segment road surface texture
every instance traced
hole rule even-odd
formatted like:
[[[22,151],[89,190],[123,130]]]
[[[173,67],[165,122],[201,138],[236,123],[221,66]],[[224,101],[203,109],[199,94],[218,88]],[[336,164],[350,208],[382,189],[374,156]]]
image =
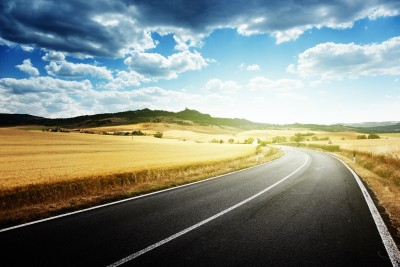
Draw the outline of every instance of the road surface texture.
[[[282,158],[270,163],[202,182],[102,207],[0,232],[2,266],[116,266],[120,265],[127,266],[390,266],[398,264],[392,263],[361,190],[349,169],[338,160],[322,153],[294,148],[284,148],[286,155]]]

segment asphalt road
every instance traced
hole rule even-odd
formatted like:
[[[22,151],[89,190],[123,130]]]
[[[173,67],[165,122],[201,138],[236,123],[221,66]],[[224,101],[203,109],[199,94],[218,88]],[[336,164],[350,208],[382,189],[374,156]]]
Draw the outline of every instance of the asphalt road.
[[[6,231],[0,232],[1,256],[1,266],[105,266],[122,264],[126,266],[392,266],[384,245],[363,195],[352,174],[340,161],[321,153],[285,147],[286,154],[283,158],[268,164],[203,182],[119,203]]]

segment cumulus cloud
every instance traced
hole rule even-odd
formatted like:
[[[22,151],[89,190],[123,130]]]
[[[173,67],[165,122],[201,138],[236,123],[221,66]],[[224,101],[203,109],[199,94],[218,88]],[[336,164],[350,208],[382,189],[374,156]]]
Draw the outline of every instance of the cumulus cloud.
[[[35,48],[28,45],[21,45],[21,49],[26,52],[32,52],[34,49]]]
[[[216,107],[222,107],[232,103],[232,100],[228,97],[215,94],[209,94],[203,95],[187,92],[168,90],[158,87],[146,87],[133,90],[109,90],[97,91],[88,80],[80,81],[67,81],[51,77],[32,77],[28,79],[22,79],[6,78],[0,79],[0,103],[7,103],[7,105],[0,105],[0,112],[11,113],[26,113],[48,117],[70,117],[85,114],[95,114],[109,112],[114,112],[145,108],[170,110],[177,111],[181,110],[188,106],[200,110],[207,108],[210,104]]]
[[[47,61],[63,61],[65,60],[65,56],[64,53],[55,51],[49,51],[51,52],[47,52],[42,58],[42,60]]]
[[[360,76],[400,75],[400,66],[399,62],[400,54],[400,37],[395,37],[378,44],[375,43],[366,45],[360,45],[352,43],[346,44],[326,43],[320,44],[305,51],[298,56],[296,63],[288,66],[287,71],[298,74],[303,77],[318,77],[322,79],[330,80],[348,78],[357,78]]]
[[[261,69],[259,65],[257,64],[255,64],[247,65],[243,63],[239,65],[239,69],[241,70],[254,71],[260,71]]]
[[[48,74],[52,76],[56,76],[66,78],[79,78],[89,76],[101,78],[109,80],[113,80],[112,72],[105,67],[93,66],[95,65],[77,63],[77,64],[64,61],[58,63],[51,61],[45,68]]]
[[[130,69],[153,80],[164,79],[172,79],[177,78],[178,74],[188,71],[193,70],[199,70],[208,65],[207,60],[202,57],[200,53],[196,52],[193,53],[189,51],[184,51],[165,57],[156,53],[149,53],[133,52],[131,56],[127,57],[124,62]]]
[[[253,78],[249,81],[248,88],[252,90],[276,91],[283,91],[302,88],[304,85],[302,81],[301,80],[291,79],[283,79],[273,80],[260,76],[261,77],[257,77]]]
[[[16,65],[16,69],[17,67],[19,70],[24,72],[32,76],[38,76],[40,74],[37,68],[35,68],[32,64],[30,59],[25,59],[21,65]]]
[[[133,87],[141,85],[142,82],[146,83],[151,81],[150,79],[146,78],[142,75],[134,71],[120,71],[115,75],[117,76],[105,86],[105,88],[113,90],[121,89],[129,87]]]
[[[341,0],[323,1],[294,1],[290,0],[274,1],[255,0],[251,1],[206,0],[202,1],[174,1],[142,0],[130,1],[120,0],[110,1],[106,0],[92,1],[65,1],[60,6],[59,1],[51,0],[32,1],[20,0],[3,0],[0,5],[1,38],[13,43],[33,46],[46,49],[90,56],[121,57],[133,50],[142,52],[156,46],[150,32],[157,32],[161,34],[173,34],[177,44],[175,49],[184,50],[193,45],[201,45],[201,40],[215,30],[223,28],[234,28],[242,35],[263,34],[270,34],[276,38],[277,43],[294,40],[309,29],[326,27],[335,29],[352,27],[355,21],[366,18],[371,19],[398,15],[400,11],[400,2],[396,0],[355,0],[350,2]]]
[[[39,93],[43,92],[50,93],[60,92],[65,91],[73,92],[93,89],[89,80],[85,80],[81,82],[75,81],[67,81],[59,79],[55,79],[51,77],[32,77],[28,79],[24,79],[6,78],[0,79],[0,88],[7,92],[14,94]]]
[[[241,86],[234,81],[228,80],[230,81],[222,81],[219,79],[212,79],[207,82],[205,86],[205,89],[210,92],[221,93],[234,93],[238,91],[241,87]]]

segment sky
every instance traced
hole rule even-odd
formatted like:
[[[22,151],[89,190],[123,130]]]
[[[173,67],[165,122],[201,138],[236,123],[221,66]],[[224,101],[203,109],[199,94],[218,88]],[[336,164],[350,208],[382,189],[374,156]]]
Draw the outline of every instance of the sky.
[[[218,117],[243,118],[258,122],[283,124],[290,123],[314,123],[325,124],[382,121],[400,121],[400,0],[332,0],[328,1],[284,0],[198,0],[99,0],[95,1],[79,0],[60,1],[46,0],[1,0],[0,7],[0,113],[20,113],[53,118],[63,118],[85,115],[133,110],[146,108],[173,111],[189,108]]]

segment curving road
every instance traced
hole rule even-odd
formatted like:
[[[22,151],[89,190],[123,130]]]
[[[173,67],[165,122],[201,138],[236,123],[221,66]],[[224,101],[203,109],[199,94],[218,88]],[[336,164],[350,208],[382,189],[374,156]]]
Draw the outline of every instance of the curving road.
[[[322,153],[292,148],[284,148],[286,154],[283,158],[267,164],[202,182],[86,211],[0,232],[1,266],[119,266],[233,266],[390,266],[398,264],[388,254],[366,201],[352,173],[338,160]]]

